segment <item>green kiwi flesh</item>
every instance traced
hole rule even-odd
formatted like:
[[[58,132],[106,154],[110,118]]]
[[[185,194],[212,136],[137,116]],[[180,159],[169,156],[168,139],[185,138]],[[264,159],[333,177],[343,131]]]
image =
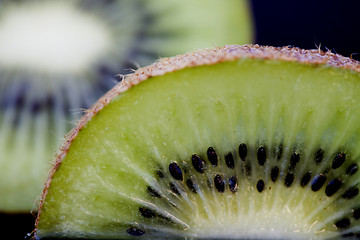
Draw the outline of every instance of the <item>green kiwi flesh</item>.
[[[250,43],[252,39],[251,24],[247,1],[229,0],[226,5],[217,0],[198,0],[195,5],[189,0],[179,1],[167,0],[83,1],[79,0],[67,1],[12,1],[6,0],[0,2],[0,129],[0,212],[14,213],[25,212],[36,209],[43,183],[56,147],[60,144],[63,137],[71,128],[73,123],[81,117],[82,109],[87,108],[95,102],[100,96],[113,87],[119,78],[114,78],[115,74],[128,72],[138,64],[143,66],[151,63],[160,56],[164,57],[190,50],[232,42]]]
[[[317,239],[357,238],[360,233],[359,173],[358,168],[360,153],[360,78],[358,62],[329,52],[291,48],[279,48],[244,45],[210,49],[162,60],[127,77],[93,106],[69,134],[56,159],[45,188],[34,237],[107,238],[216,238]]]

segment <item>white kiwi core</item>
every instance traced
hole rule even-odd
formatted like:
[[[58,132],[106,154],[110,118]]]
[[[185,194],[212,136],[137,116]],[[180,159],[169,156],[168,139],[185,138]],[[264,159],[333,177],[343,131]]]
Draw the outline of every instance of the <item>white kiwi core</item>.
[[[193,232],[197,233],[197,237],[204,239],[211,237],[218,239],[224,238],[229,239],[234,238],[234,236],[242,236],[246,239],[309,239],[322,232],[326,232],[325,226],[328,219],[320,214],[311,214],[304,204],[312,205],[312,201],[316,198],[316,193],[306,191],[303,189],[298,189],[300,197],[294,194],[287,194],[288,189],[284,186],[276,186],[280,189],[275,190],[277,195],[275,200],[274,193],[268,188],[264,192],[260,193],[253,187],[248,187],[249,194],[243,195],[238,195],[236,201],[233,194],[221,196],[226,197],[226,201],[218,201],[218,207],[213,212],[213,216],[209,218],[204,214],[195,214],[191,226]],[[316,208],[315,212],[328,211],[332,210],[324,210],[323,205]],[[246,188],[245,183],[242,187],[240,183],[242,189]],[[236,211],[240,215],[234,214]],[[326,201],[325,197],[321,200]],[[313,221],[309,221],[312,217]]]
[[[62,2],[40,2],[37,4],[24,4],[20,7],[7,6],[8,11],[4,11],[0,25],[0,50],[1,54],[0,61],[0,66],[8,68],[19,68],[35,70],[52,73],[71,72],[82,72],[97,59],[106,52],[111,45],[110,39],[110,31],[100,20],[73,7],[70,2],[66,4]]]

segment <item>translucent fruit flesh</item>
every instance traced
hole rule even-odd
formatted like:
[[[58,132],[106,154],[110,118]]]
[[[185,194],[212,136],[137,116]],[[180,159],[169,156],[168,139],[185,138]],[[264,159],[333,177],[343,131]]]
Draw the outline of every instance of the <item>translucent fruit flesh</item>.
[[[151,78],[120,94],[98,113],[81,129],[52,178],[43,203],[36,231],[37,237],[55,237],[126,238],[136,235],[156,238],[161,236],[234,238],[283,238],[322,239],[356,235],[360,230],[359,222],[354,214],[360,197],[349,189],[358,189],[359,179],[357,170],[348,172],[352,165],[356,170],[360,153],[360,126],[358,122],[360,114],[360,76],[358,72],[321,65],[301,64],[294,62],[254,59],[239,59],[214,65],[189,68]],[[209,147],[215,149],[219,162],[213,165],[206,154]],[[236,178],[236,192],[230,189],[231,176]],[[246,157],[240,148],[242,142],[247,146]],[[193,163],[194,154],[198,155],[203,161]],[[224,188],[217,184],[217,175],[223,180]],[[341,186],[338,190],[333,184],[339,183],[334,179],[340,179]],[[275,180],[273,176],[275,166],[279,170]],[[203,172],[199,171],[199,164],[204,164]],[[310,174],[310,178],[305,185],[306,174]],[[174,171],[182,176],[176,180]],[[227,157],[230,153],[234,161]]]

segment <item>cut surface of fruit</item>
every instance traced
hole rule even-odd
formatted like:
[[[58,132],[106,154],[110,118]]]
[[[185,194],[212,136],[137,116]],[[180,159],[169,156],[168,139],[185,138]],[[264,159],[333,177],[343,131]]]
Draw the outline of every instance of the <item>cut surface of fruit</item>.
[[[226,5],[217,0],[198,0],[195,7],[191,0],[178,1],[168,0],[119,0],[115,1],[79,0],[66,1],[54,0],[19,1],[5,0],[0,2],[0,141],[0,212],[14,213],[19,212],[28,212],[36,207],[44,179],[55,150],[63,137],[71,128],[73,123],[80,118],[84,109],[89,107],[101,96],[110,89],[121,79],[114,76],[131,72],[133,67],[149,65],[157,58],[205,47],[232,42],[250,43],[252,41],[251,22],[247,1],[229,0]]]
[[[289,48],[260,47],[256,46],[230,46],[197,52],[162,60],[127,77],[93,106],[69,134],[57,157],[45,188],[37,222],[36,237],[107,238],[127,238],[139,236],[147,238],[173,237],[188,238],[232,238],[323,239],[356,238],[360,233],[359,173],[360,143],[360,84],[359,63],[335,54]]]

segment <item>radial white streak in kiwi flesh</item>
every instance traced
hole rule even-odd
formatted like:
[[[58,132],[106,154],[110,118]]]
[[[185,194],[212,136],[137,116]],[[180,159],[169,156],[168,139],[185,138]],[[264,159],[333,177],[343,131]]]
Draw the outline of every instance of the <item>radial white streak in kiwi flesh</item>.
[[[53,73],[70,72],[76,73],[85,71],[88,66],[94,63],[110,46],[110,32],[100,19],[97,19],[86,13],[76,9],[70,2],[66,4],[58,2],[41,2],[37,4],[25,4],[16,7],[8,6],[8,11],[4,11],[0,25],[0,66],[11,68],[21,68]]]

